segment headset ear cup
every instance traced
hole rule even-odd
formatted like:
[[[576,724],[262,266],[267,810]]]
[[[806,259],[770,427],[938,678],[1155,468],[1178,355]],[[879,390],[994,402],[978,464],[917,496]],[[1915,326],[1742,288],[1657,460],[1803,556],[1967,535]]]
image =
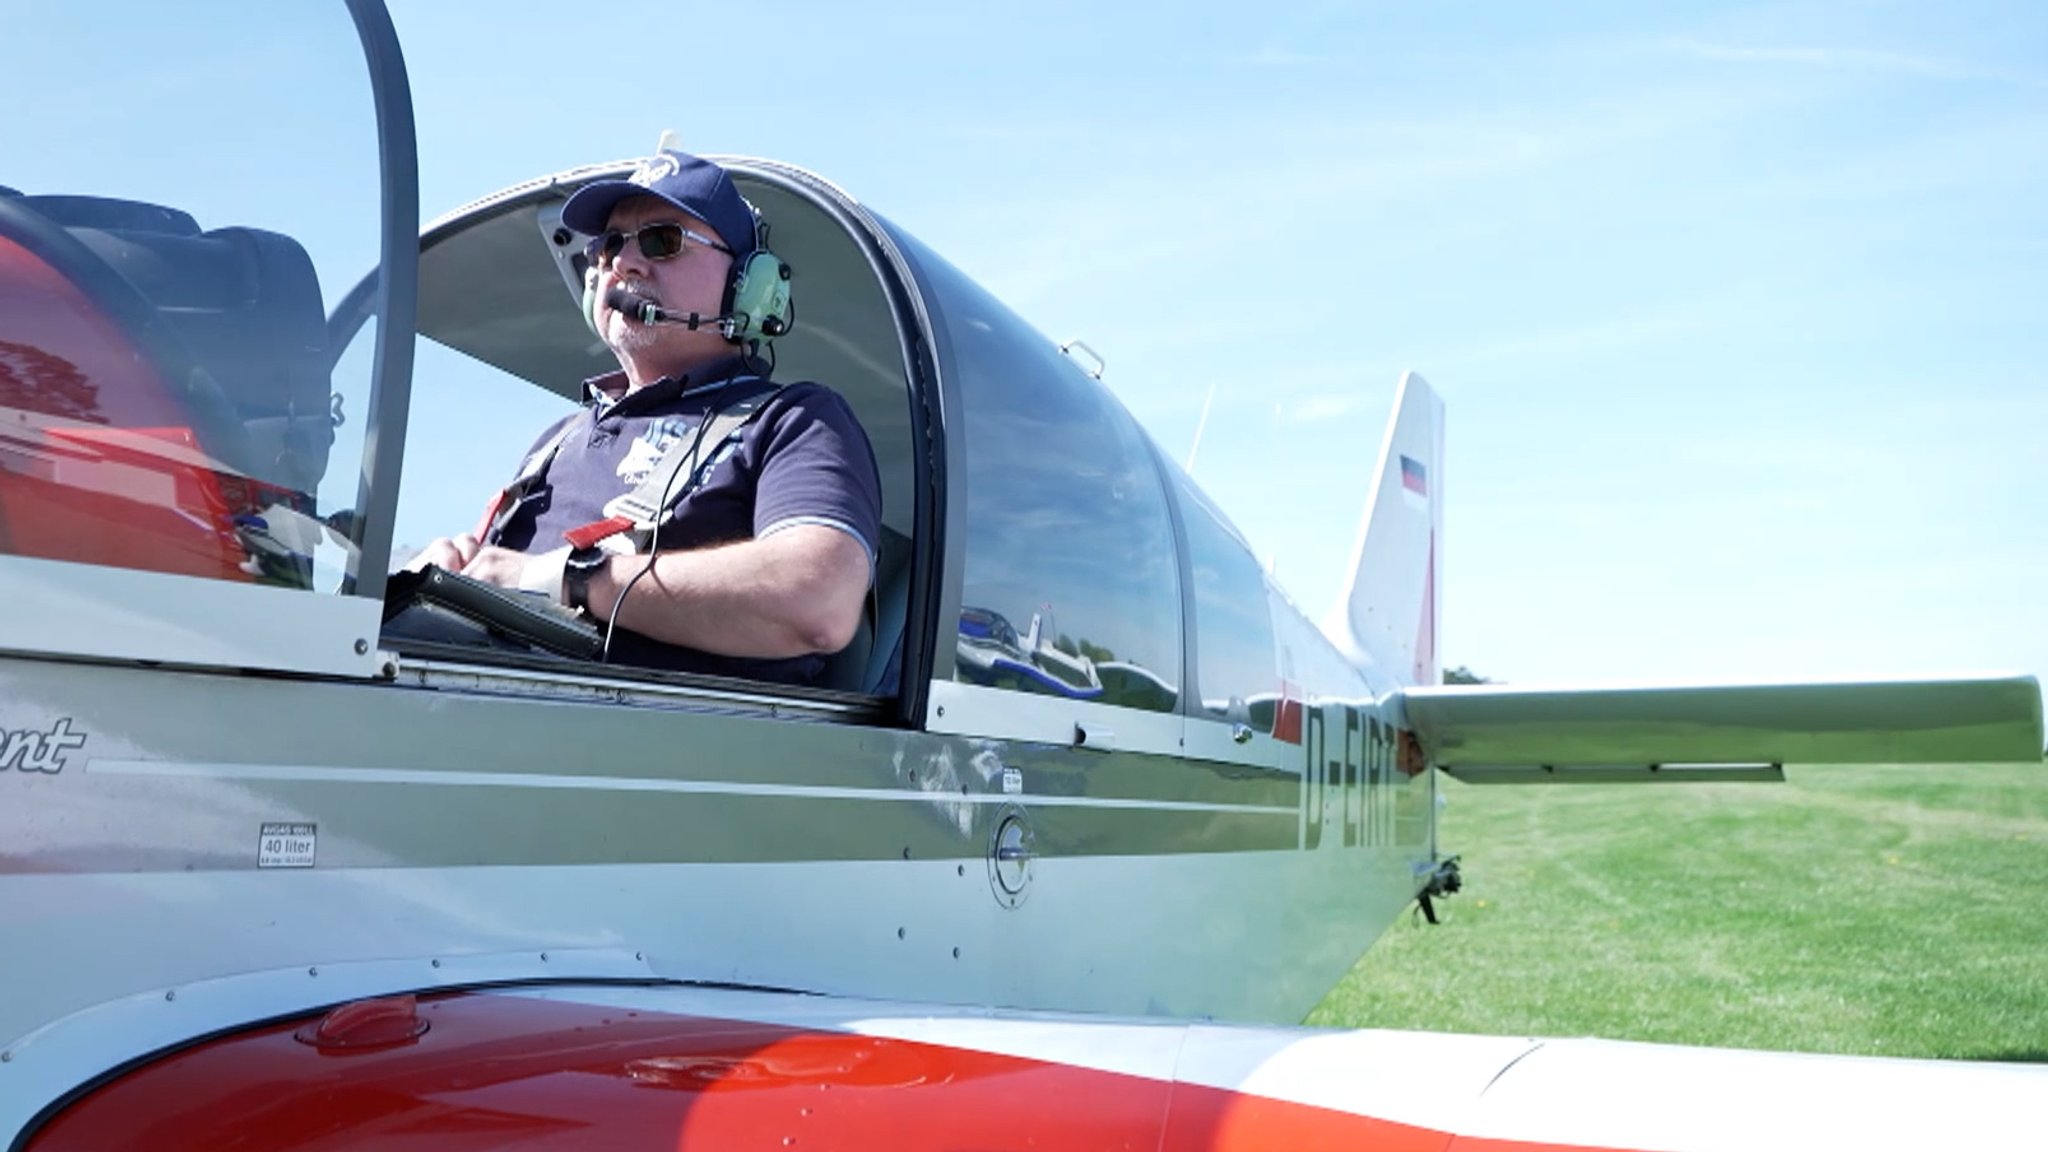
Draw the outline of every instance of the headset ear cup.
[[[599,273],[594,265],[585,271],[582,304],[583,317],[593,333],[602,338],[602,332],[597,315],[597,309],[600,301],[597,292]]]
[[[726,313],[744,317],[734,337],[741,340],[770,340],[789,331],[791,317],[790,268],[778,257],[764,247],[748,256],[738,268],[729,288]]]

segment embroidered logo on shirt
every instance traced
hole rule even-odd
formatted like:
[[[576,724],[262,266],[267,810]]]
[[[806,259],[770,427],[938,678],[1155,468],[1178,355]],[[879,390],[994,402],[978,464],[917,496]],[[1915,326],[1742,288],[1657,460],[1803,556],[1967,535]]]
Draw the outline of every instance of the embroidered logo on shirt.
[[[669,447],[682,437],[694,433],[697,422],[687,418],[670,418],[651,424],[629,447],[617,468],[617,473],[626,489],[631,490],[643,482]]]

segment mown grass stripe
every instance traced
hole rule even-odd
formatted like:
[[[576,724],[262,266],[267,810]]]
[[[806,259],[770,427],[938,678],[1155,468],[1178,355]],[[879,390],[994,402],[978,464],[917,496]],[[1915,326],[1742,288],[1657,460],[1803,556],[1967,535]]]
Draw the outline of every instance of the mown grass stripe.
[[[1463,856],[1467,888],[1447,902],[1441,928],[1406,919],[1387,934],[1310,1017],[1311,1024],[1558,1036],[1580,1035],[1756,1049],[2048,1062],[2048,765],[1945,766],[1792,767],[1786,784],[1702,784],[1676,788],[1619,785],[1474,787],[1446,781],[1441,844]]]

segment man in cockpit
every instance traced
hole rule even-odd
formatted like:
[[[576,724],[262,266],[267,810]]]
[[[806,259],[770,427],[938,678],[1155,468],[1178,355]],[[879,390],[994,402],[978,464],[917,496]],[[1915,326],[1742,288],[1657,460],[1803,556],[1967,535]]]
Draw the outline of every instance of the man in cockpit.
[[[802,684],[815,682],[828,655],[846,646],[860,625],[880,533],[880,482],[871,446],[850,408],[838,394],[816,383],[771,384],[760,341],[780,331],[761,278],[788,279],[780,262],[760,247],[757,217],[723,168],[695,156],[665,150],[642,164],[628,179],[593,182],[568,199],[561,221],[592,239],[587,315],[621,368],[586,383],[587,405],[540,435],[514,482],[497,497],[475,533],[435,540],[409,566],[432,564],[502,586],[545,592],[610,629],[608,659],[615,662]]]

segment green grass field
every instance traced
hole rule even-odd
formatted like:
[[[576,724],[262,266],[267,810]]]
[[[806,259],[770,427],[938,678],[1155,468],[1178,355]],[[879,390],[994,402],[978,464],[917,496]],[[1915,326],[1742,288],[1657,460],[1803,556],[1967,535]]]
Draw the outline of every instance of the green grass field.
[[[2048,765],[1965,766],[1789,767],[1787,784],[1469,786],[1443,781],[1442,848],[1462,855],[1466,890],[1440,905],[1441,927],[1405,917],[1373,947],[1308,1020],[1316,1025],[1628,1039],[1757,1049],[2048,1062]]]

